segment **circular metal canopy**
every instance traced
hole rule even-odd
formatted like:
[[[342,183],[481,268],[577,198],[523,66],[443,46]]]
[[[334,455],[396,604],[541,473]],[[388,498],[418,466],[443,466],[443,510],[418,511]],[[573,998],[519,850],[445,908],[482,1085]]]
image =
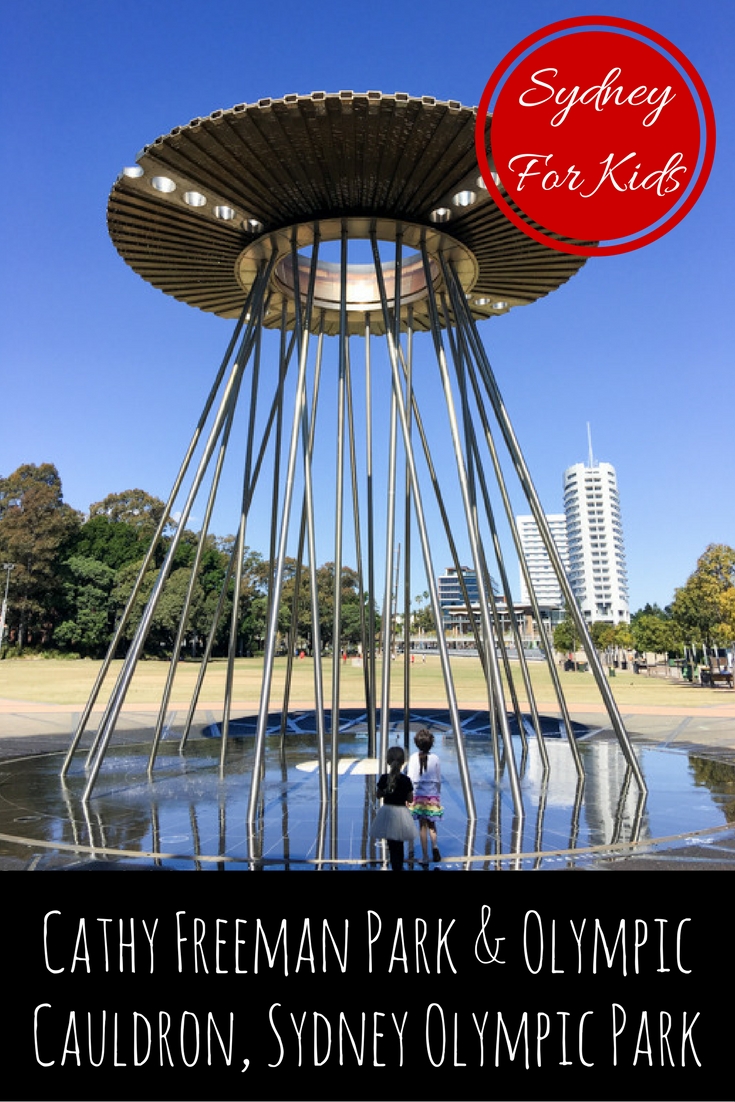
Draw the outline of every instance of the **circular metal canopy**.
[[[265,325],[281,325],[283,304],[293,314],[294,285],[304,286],[306,258],[300,259],[295,277],[291,241],[296,238],[299,250],[310,248],[317,224],[321,241],[339,238],[344,227],[351,242],[374,231],[380,240],[394,240],[400,230],[404,245],[417,250],[424,239],[429,255],[449,257],[457,269],[474,316],[484,318],[536,300],[566,282],[584,262],[583,258],[560,253],[527,237],[498,210],[479,175],[474,144],[476,108],[398,93],[316,93],[235,106],[176,128],[143,149],[134,166],[124,169],[114,185],[108,202],[108,226],[113,243],[126,262],[148,282],[179,300],[230,319],[239,316],[259,262],[277,252]],[[378,310],[375,275],[349,259],[351,331],[361,330],[364,313]],[[411,303],[416,328],[428,328],[425,272],[419,260],[406,256],[402,280],[402,303]],[[315,297],[327,331],[337,331],[339,265],[323,263],[320,254],[320,280]],[[431,260],[430,277],[434,291],[441,289],[440,267]],[[384,270],[392,279],[392,262]]]

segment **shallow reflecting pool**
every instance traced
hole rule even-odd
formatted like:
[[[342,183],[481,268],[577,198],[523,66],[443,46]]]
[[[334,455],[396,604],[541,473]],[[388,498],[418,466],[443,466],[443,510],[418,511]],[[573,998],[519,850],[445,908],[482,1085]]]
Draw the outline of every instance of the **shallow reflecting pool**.
[[[177,739],[163,740],[152,781],[146,777],[149,745],[110,747],[90,803],[80,800],[85,785],[84,756],[80,752],[64,782],[58,776],[63,755],[53,753],[3,763],[0,769],[0,832],[4,851],[59,865],[91,861],[144,862],[164,867],[232,870],[257,867],[266,869],[379,868],[385,863],[382,844],[369,840],[369,827],[380,803],[375,796],[377,761],[369,756],[366,730],[358,722],[340,734],[338,796],[335,816],[320,803],[316,737],[306,728],[268,736],[256,825],[249,831],[247,820],[254,748],[246,723],[229,741],[226,777],[219,777],[220,740],[200,734],[180,753]],[[596,852],[718,828],[735,821],[735,765],[685,753],[638,745],[636,749],[649,792],[643,803],[615,738],[603,732],[577,731],[586,780],[580,785],[567,739],[546,738],[549,767],[545,772],[535,737],[516,747],[523,804],[522,817],[514,812],[509,780],[502,767],[497,780],[487,735],[480,725],[465,743],[477,814],[475,822],[468,821],[458,767],[455,741],[437,715],[435,748],[442,762],[444,817],[438,828],[443,869],[480,870],[499,866],[529,868],[578,863]],[[402,724],[394,724],[390,743],[403,742]]]

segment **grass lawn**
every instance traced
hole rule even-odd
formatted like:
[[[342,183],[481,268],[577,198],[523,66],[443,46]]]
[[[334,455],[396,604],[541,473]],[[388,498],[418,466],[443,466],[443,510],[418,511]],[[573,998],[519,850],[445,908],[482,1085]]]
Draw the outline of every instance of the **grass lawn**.
[[[89,660],[57,660],[30,658],[0,661],[0,699],[55,704],[85,704],[101,663]],[[735,702],[735,692],[722,688],[714,689],[618,670],[610,684],[618,704],[627,710],[642,705],[681,707],[683,712]],[[411,701],[416,704],[444,704],[445,698],[439,658],[432,656],[411,666]],[[153,705],[158,703],[169,667],[166,662],[144,661],[139,664],[126,698],[128,704]],[[474,658],[453,659],[452,670],[460,705],[486,705],[486,695],[479,661]],[[233,697],[239,706],[251,703],[255,709],[259,699],[262,658],[235,660]],[[599,694],[591,674],[559,671],[563,690],[572,710],[599,702]],[[352,665],[351,660],[340,666],[341,704],[361,704],[363,697],[363,668]],[[313,698],[313,661],[306,659],[294,662],[291,699],[294,704],[308,704]],[[220,702],[224,695],[226,660],[220,659],[211,662],[200,697],[202,703]],[[172,695],[172,704],[188,704],[199,669],[199,664],[188,661],[179,664]],[[538,704],[553,708],[556,700],[546,663],[532,662],[530,670]],[[391,664],[391,703],[401,705],[403,688],[403,660]],[[286,659],[276,659],[271,700],[273,708],[281,705]],[[326,705],[331,705],[332,659],[323,661]],[[97,702],[104,704],[121,664],[115,662]],[[518,662],[512,664],[517,673],[516,686],[521,699],[525,698]],[[377,663],[377,676],[380,685],[381,663]]]

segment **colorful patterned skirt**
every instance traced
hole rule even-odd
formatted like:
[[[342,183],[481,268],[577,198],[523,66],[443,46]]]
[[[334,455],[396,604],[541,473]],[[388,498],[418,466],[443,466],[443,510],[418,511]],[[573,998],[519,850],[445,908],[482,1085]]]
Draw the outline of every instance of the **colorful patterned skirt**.
[[[410,812],[417,821],[424,819],[430,821],[436,821],[442,818],[444,813],[444,809],[438,796],[418,796],[412,803],[408,805]]]

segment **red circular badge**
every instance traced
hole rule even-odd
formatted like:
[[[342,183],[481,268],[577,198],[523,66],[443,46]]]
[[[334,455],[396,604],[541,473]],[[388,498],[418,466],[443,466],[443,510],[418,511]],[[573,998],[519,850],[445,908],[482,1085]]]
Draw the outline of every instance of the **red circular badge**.
[[[561,251],[585,255],[609,255],[629,251],[657,239],[682,219],[700,195],[712,166],[715,138],[714,114],[704,84],[687,59],[669,41],[637,23],[605,17],[569,19],[544,28],[518,45],[496,69],[484,91],[478,111],[476,135],[478,162],[489,191],[506,216],[533,238]],[[486,118],[492,105],[491,152],[487,149]]]

